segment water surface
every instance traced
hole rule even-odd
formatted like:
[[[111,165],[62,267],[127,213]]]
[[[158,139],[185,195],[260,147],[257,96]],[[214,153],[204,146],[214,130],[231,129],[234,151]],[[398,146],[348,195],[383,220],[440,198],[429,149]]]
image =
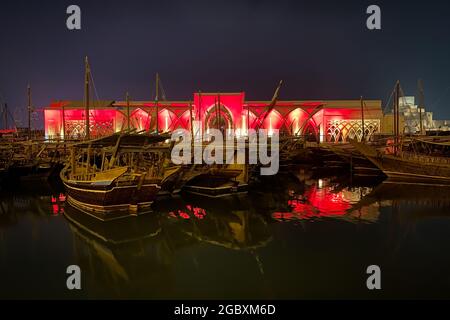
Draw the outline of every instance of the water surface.
[[[153,214],[111,223],[99,222],[66,205],[64,192],[59,185],[30,184],[2,189],[0,203],[0,298],[62,299],[127,298],[161,299],[174,298],[262,299],[365,298],[450,298],[450,188],[386,183],[359,183],[331,177],[318,179],[303,171],[295,171],[296,175],[284,174],[268,179],[259,187],[252,187],[249,194],[220,199],[212,199],[186,195],[162,200],[155,204]],[[366,287],[366,267],[373,264],[381,266],[383,290],[369,291]],[[74,264],[80,266],[82,273],[82,291],[69,291],[66,287],[66,267]]]

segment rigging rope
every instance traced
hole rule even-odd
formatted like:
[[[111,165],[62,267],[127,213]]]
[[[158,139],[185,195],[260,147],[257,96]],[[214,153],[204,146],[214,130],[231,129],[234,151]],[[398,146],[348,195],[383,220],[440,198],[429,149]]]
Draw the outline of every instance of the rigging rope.
[[[389,98],[388,98],[384,109],[383,111],[385,114],[387,110],[390,105],[391,100],[394,94],[394,90],[392,90],[389,96]]]
[[[94,92],[97,99],[97,102],[100,101],[99,97],[95,84],[94,79],[92,74],[92,70],[89,66],[89,70],[90,82],[92,85],[92,89],[93,87],[94,91],[92,94],[92,98],[94,98]],[[97,120],[95,114],[90,112],[90,115],[88,116],[92,116],[95,122]],[[93,109],[95,109],[95,103],[94,99],[91,99],[92,103]]]

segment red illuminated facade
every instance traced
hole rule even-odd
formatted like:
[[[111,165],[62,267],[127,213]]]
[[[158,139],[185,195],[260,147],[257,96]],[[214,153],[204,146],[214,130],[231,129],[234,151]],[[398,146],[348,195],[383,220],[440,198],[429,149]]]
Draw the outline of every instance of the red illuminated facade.
[[[246,135],[248,130],[258,126],[269,131],[279,129],[281,134],[294,135],[308,135],[311,139],[323,142],[342,142],[350,138],[361,140],[362,134],[361,109],[359,100],[278,101],[272,111],[268,115],[266,111],[271,101],[246,101],[244,92],[239,93],[195,93],[191,102],[187,101],[131,101],[129,110],[130,116],[130,127],[139,130],[167,132],[180,128],[191,130],[190,117],[200,122],[202,128],[196,128],[193,122],[192,128],[197,132],[204,132],[211,128],[233,129],[239,135]],[[73,138],[83,138],[85,128],[85,111],[82,102],[70,101],[54,101],[44,111],[46,137],[50,139]],[[90,107],[90,128],[92,137],[105,135],[123,130],[128,127],[127,114],[128,110],[126,101],[97,101]],[[382,113],[380,100],[366,100],[364,110],[364,126],[367,139],[374,134],[382,132]]]

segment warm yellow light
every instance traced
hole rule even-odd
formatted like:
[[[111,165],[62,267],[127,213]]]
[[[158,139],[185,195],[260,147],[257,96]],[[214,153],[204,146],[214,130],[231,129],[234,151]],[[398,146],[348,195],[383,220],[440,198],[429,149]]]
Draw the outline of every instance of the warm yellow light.
[[[268,135],[271,136],[273,135],[272,117],[273,113],[270,113],[269,118],[269,128]]]
[[[169,115],[167,110],[166,109],[165,118],[165,131],[167,132],[169,128],[168,121],[168,119]]]

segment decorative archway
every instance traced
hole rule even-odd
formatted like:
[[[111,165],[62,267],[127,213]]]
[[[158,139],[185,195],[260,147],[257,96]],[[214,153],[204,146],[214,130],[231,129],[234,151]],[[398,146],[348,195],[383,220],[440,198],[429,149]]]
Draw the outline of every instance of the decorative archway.
[[[137,129],[138,131],[147,130],[149,129],[149,127],[151,119],[151,115],[140,108],[138,108],[132,112],[130,116],[130,127],[133,128]],[[124,119],[123,126],[125,126],[127,121],[125,117]]]
[[[305,137],[306,141],[313,142],[319,142],[319,131],[313,119],[310,119],[304,127],[303,130],[302,135]]]
[[[274,109],[266,116],[263,123],[261,127],[269,131],[268,132],[269,136],[271,136],[273,132],[273,130],[282,130],[284,121],[283,122],[283,118],[279,112]]]
[[[167,108],[163,108],[165,109],[160,110],[158,114],[158,131],[163,132],[168,132],[172,130],[174,130],[174,128],[177,123],[178,118],[175,113]]]
[[[218,105],[214,105],[209,108],[206,113],[204,124],[206,130],[214,128],[214,129],[218,129],[222,131],[229,129],[233,129],[234,127],[233,117],[231,113],[225,105],[222,104]]]
[[[293,135],[302,135],[311,134],[318,135],[318,127],[313,117],[314,113],[309,113],[301,108],[297,108],[289,112],[285,117],[285,124],[288,134]]]

